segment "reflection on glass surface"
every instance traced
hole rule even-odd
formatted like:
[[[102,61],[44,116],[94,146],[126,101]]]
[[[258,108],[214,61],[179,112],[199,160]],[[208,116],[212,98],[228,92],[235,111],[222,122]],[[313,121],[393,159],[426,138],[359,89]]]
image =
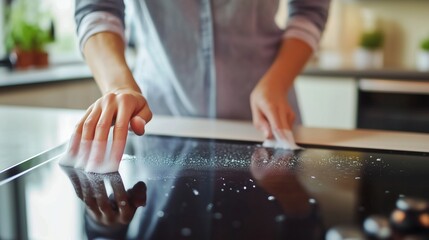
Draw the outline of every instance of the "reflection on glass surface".
[[[92,239],[99,237],[116,239],[324,239],[327,229],[350,225],[361,231],[364,218],[376,214],[388,217],[400,197],[417,197],[429,200],[429,194],[426,188],[428,183],[429,157],[424,154],[412,154],[393,152],[376,152],[310,148],[294,152],[263,147],[255,143],[170,137],[130,135],[118,172],[104,175],[88,173],[70,168],[61,168],[56,160],[42,166],[0,187],[0,210],[9,209],[9,211],[0,211],[1,228],[0,239],[62,239],[69,236],[73,239]]]
[[[63,171],[67,174],[73,186],[77,196],[85,203],[87,216],[85,224],[89,238],[98,238],[105,237],[117,239],[125,239],[128,225],[131,221],[138,207],[146,205],[146,184],[140,181],[131,188],[126,190],[123,184],[122,178],[118,172],[110,173],[106,174],[88,173],[78,169],[67,167],[62,167]],[[111,193],[108,194],[109,189]]]

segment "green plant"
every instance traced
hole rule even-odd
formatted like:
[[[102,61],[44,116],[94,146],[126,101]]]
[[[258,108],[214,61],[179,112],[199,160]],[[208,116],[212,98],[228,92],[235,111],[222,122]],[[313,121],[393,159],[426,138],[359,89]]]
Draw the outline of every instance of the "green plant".
[[[384,39],[384,35],[382,31],[376,30],[377,31],[368,32],[364,32],[361,36],[359,44],[362,47],[369,50],[373,50],[380,49],[383,45]]]
[[[420,48],[424,51],[429,52],[429,37],[428,37],[424,39],[423,39],[420,45]]]
[[[27,17],[31,7],[28,3],[28,1],[20,1],[14,2],[10,8],[7,13],[6,43],[7,50],[10,51],[15,48],[18,48],[24,51],[30,51],[32,50],[43,51],[47,44],[53,41],[53,37],[51,33],[50,29],[44,29],[41,25],[41,20],[47,15],[40,13],[36,13],[32,12],[31,17]]]

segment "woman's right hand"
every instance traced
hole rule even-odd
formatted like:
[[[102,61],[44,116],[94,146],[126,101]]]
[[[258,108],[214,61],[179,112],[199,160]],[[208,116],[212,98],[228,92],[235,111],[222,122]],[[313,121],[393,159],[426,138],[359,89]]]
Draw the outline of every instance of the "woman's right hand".
[[[152,119],[152,113],[135,80],[132,73],[127,64],[124,53],[125,49],[125,43],[121,36],[112,32],[107,31],[94,34],[84,43],[83,52],[86,60],[101,91],[104,95],[90,106],[83,117],[77,125],[67,153],[67,161],[62,161],[61,164],[72,166],[83,169],[90,172],[96,172],[100,173],[117,171],[123,154],[129,129],[133,131],[138,135],[142,135],[145,131],[145,125]],[[112,141],[108,141],[109,133],[113,125],[113,136]]]
[[[110,172],[117,171],[125,147],[128,131],[131,130],[138,135],[143,135],[145,131],[145,125],[152,119],[152,113],[148,105],[146,100],[139,91],[128,89],[120,89],[105,94],[89,107],[85,114],[76,126],[72,140],[69,148],[68,155],[73,156],[67,163],[63,162],[64,165],[72,165],[90,172]],[[113,125],[113,136],[112,141],[108,141],[109,133]]]

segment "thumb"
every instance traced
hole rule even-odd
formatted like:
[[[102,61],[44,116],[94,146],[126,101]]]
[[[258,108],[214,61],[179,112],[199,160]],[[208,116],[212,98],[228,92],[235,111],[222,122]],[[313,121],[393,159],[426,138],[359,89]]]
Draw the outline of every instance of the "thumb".
[[[137,115],[133,116],[130,121],[130,126],[134,133],[138,135],[143,135],[145,131],[145,128],[146,122],[141,116]]]

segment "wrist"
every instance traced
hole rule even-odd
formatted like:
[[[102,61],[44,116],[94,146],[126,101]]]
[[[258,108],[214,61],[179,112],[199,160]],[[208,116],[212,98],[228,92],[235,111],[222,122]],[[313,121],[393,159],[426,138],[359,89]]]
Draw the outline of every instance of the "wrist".
[[[135,91],[141,93],[141,91],[139,87],[135,81],[133,75],[129,69],[119,70],[121,69],[116,69],[115,71],[105,72],[104,76],[100,76],[96,77],[96,81],[100,88],[103,94],[110,93],[117,93],[126,90],[130,90]]]
[[[269,71],[263,78],[262,81],[264,85],[269,86],[273,89],[277,89],[278,91],[287,92],[292,87],[294,80],[293,78],[288,77],[283,74]]]

